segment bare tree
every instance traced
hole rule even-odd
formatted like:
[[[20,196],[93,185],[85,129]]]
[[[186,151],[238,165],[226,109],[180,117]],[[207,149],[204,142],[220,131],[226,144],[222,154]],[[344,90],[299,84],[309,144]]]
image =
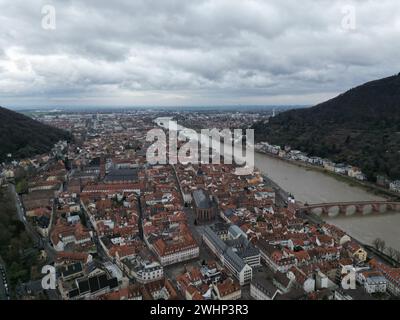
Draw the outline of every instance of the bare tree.
[[[383,240],[381,240],[380,247],[380,251],[383,252],[385,251],[386,246],[386,242]]]
[[[398,262],[400,262],[400,251],[399,250],[395,250],[395,252],[394,259]]]
[[[385,241],[379,238],[376,238],[372,243],[376,250],[383,252],[385,251],[386,245]]]
[[[377,239],[374,239],[372,243],[375,249],[378,250],[379,250],[380,246],[380,240],[381,242],[380,238],[375,238]]]
[[[394,248],[390,247],[388,247],[387,249],[386,247],[386,252],[389,257],[394,259],[396,255],[396,250]]]

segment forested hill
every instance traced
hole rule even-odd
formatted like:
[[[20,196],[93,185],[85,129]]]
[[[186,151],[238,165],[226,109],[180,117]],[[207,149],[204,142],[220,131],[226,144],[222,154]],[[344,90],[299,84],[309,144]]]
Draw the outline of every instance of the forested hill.
[[[14,159],[28,157],[37,154],[48,152],[58,140],[70,139],[70,134],[67,132],[41,123],[19,113],[0,107],[0,163],[6,159],[8,153],[11,153]]]
[[[400,179],[400,74],[394,76],[370,82],[352,89],[337,97],[311,108],[292,110],[284,112],[273,118],[267,123],[259,122],[254,125],[256,141],[267,141],[272,144],[285,145],[307,152],[312,155],[329,158],[337,162],[345,162],[362,167],[370,180],[374,180],[377,174],[384,174],[393,179]]]

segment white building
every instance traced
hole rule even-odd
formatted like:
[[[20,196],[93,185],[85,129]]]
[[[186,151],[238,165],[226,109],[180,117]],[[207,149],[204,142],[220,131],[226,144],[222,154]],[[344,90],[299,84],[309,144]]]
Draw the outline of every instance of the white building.
[[[240,285],[244,285],[249,283],[252,278],[252,267],[243,259],[230,247],[228,247],[212,229],[206,226],[203,236],[203,240],[213,253],[219,258],[221,262],[239,281]]]
[[[347,171],[347,175],[350,177],[354,178],[361,181],[367,180],[367,178],[365,174],[363,173],[362,172],[359,168],[355,167],[348,167]]]
[[[188,244],[182,243],[181,245],[169,246],[165,244],[163,240],[157,240],[153,245],[149,246],[153,251],[156,255],[162,266],[170,265],[178,263],[196,258],[199,256],[199,246],[194,243]]]
[[[130,276],[134,278],[140,283],[147,283],[155,281],[160,280],[164,277],[163,267],[159,262],[155,261],[151,262],[149,261],[144,261],[128,259],[124,259],[122,262],[125,270],[129,273]]]
[[[282,293],[273,285],[273,284],[263,277],[257,277],[251,281],[250,288],[250,294],[253,299],[258,300],[274,300],[277,295]]]
[[[394,182],[390,183],[389,187],[391,191],[398,192],[400,193],[400,180],[395,180],[397,181],[392,181]]]
[[[388,283],[386,279],[380,272],[370,271],[363,271],[365,272],[358,273],[357,276],[357,281],[364,286],[365,291],[370,294],[377,293],[382,293],[386,292]]]
[[[249,283],[251,281],[252,277],[252,268],[246,263],[230,248],[229,248],[223,256],[222,262],[225,267],[239,280],[240,285],[244,285]]]
[[[15,176],[14,172],[15,171],[11,170],[8,169],[3,172],[3,173],[5,177],[6,178],[8,179],[16,177]]]

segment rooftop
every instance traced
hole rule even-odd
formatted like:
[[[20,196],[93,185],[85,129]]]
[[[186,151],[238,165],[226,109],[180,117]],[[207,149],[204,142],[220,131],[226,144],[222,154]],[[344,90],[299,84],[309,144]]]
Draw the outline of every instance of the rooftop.
[[[104,180],[105,182],[124,181],[137,181],[138,179],[138,173],[137,169],[112,169],[106,176]]]
[[[198,189],[193,192],[193,196],[196,207],[202,209],[209,209],[213,207],[213,202],[203,189]]]

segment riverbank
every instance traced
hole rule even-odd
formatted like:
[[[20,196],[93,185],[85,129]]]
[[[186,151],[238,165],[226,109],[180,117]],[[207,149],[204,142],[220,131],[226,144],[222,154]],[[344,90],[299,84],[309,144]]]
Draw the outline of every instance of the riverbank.
[[[345,183],[352,187],[356,187],[360,188],[369,193],[386,198],[386,199],[391,200],[400,201],[400,194],[398,194],[375,184],[367,181],[362,181],[346,176],[335,173],[327,170],[322,167],[298,161],[282,158],[278,156],[268,153],[259,151],[255,151],[256,153],[291,164],[300,167],[304,168],[307,170],[312,170],[323,174],[331,177],[337,180]]]
[[[377,258],[378,260],[383,262],[394,267],[400,267],[400,263],[395,260],[389,256],[385,253],[380,251],[373,247],[373,245],[363,242],[365,241],[360,241],[360,237],[356,237],[354,234],[350,234],[354,240],[358,242],[367,252],[369,257],[373,258]],[[302,218],[307,219],[312,223],[317,225],[326,224],[324,223],[334,224],[334,220],[329,220],[327,221],[316,215],[312,213],[306,214],[302,213],[301,216]]]
[[[350,183],[342,177],[338,178],[321,170],[320,168],[316,169],[290,161],[284,161],[278,157],[272,157],[262,153],[255,153],[255,167],[259,169],[261,173],[277,184],[282,189],[293,195],[295,199],[304,203],[323,203],[340,202],[363,201],[384,201],[387,197],[378,196],[374,193],[369,192],[369,189],[360,187],[354,183]],[[376,238],[380,238],[386,241],[387,246],[400,250],[400,235],[398,231],[400,224],[400,214],[392,214],[389,213],[380,215],[372,215],[348,217],[349,216],[329,217],[324,218],[325,221],[338,227],[355,239],[370,246]]]

